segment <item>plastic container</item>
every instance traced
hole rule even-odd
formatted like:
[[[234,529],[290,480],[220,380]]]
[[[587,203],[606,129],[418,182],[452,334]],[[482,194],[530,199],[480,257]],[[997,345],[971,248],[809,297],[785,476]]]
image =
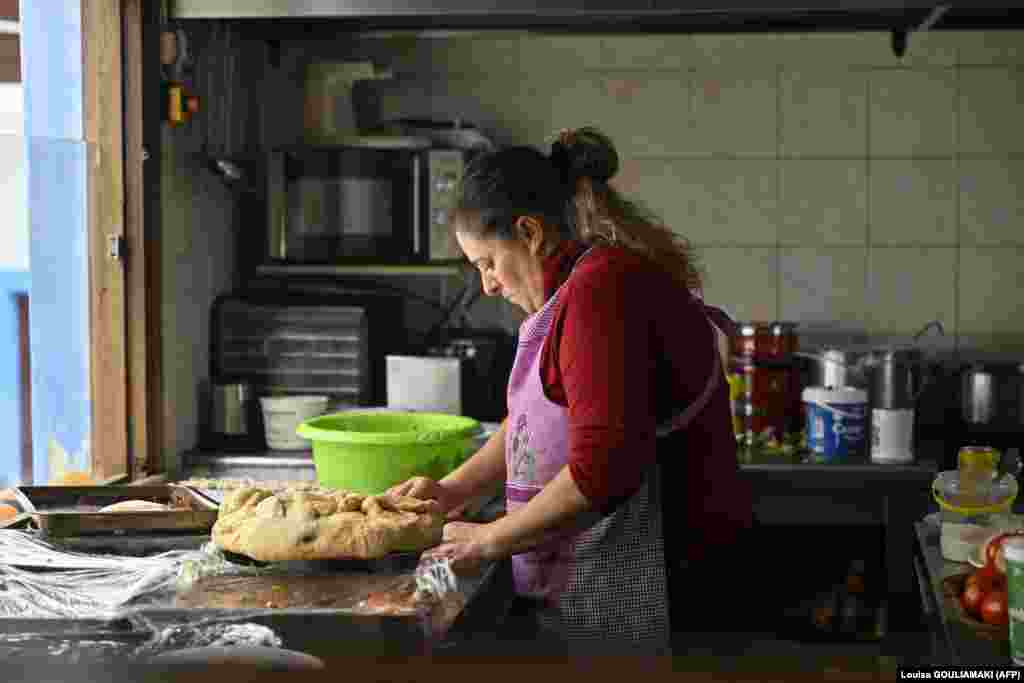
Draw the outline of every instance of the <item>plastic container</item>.
[[[808,387],[801,393],[806,415],[806,436],[808,449],[813,452],[815,461],[829,463],[838,462],[863,453],[866,441],[866,425],[868,398],[866,390],[852,387]]]
[[[298,427],[297,434],[312,441],[313,457],[318,480],[323,486],[348,490],[371,495],[381,493],[392,486],[414,476],[424,476],[439,479],[451,472],[477,450],[482,426],[476,419],[446,414],[397,411],[389,412],[356,410],[326,415],[308,420]]]
[[[1014,538],[1004,542],[1003,546],[1007,567],[1010,649],[1011,658],[1016,666],[1024,666],[1024,539]]]
[[[950,561],[964,563],[969,562],[971,556],[975,549],[987,542],[993,535],[993,529],[988,526],[943,521],[941,525],[940,546],[943,558]]]
[[[313,417],[321,415],[327,410],[329,398],[325,396],[281,396],[260,398],[267,444],[271,450],[305,450],[310,448],[309,442],[297,435],[296,431],[300,424]]]
[[[1009,513],[1018,493],[1019,488],[1016,478],[1011,474],[1007,474],[994,482],[984,495],[980,495],[973,491],[965,491],[960,481],[960,472],[955,470],[939,472],[932,484],[933,499],[939,504],[942,523],[980,524],[987,525],[993,515],[1001,515]]]

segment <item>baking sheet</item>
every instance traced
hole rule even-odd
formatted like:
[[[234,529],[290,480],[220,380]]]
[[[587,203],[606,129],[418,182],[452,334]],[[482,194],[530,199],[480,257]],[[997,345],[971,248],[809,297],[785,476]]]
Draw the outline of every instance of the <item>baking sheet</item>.
[[[381,558],[369,559],[343,558],[334,559],[282,561],[270,563],[256,560],[249,557],[221,549],[227,560],[235,564],[257,567],[277,572],[318,573],[357,572],[393,573],[402,572],[410,572],[416,568],[422,555],[421,551],[411,552],[392,553]]]
[[[23,508],[32,515],[43,536],[61,537],[100,534],[149,533],[158,532],[208,532],[216,520],[218,513],[217,506],[203,499],[186,487],[169,486],[29,486],[16,488],[15,492]],[[130,512],[98,512],[102,507],[127,500],[144,500],[169,505],[172,509],[164,511]]]

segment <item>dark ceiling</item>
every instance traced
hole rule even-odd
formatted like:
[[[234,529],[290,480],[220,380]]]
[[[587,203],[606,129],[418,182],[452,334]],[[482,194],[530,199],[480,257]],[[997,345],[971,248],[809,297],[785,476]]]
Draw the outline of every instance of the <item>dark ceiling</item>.
[[[912,31],[920,27],[932,14],[931,8],[866,10],[834,9],[788,10],[769,9],[689,12],[639,12],[629,15],[596,13],[556,15],[503,14],[499,12],[470,15],[449,14],[429,16],[395,16],[317,19],[298,18],[236,19],[254,32],[270,38],[285,39],[292,37],[328,37],[340,31],[455,30],[517,29],[559,33],[702,33],[890,31]],[[952,7],[939,15],[937,21],[928,28],[934,31],[967,30],[1010,30],[1024,28],[1024,6],[1006,8]]]

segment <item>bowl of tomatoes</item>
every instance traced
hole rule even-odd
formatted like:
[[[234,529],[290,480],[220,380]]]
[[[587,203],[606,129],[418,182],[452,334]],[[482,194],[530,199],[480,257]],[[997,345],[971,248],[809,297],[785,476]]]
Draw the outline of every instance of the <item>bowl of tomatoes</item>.
[[[1010,538],[1024,536],[1024,530],[997,533],[985,543],[984,550],[985,565],[972,572],[955,574],[945,578],[942,582],[947,603],[951,603],[960,620],[970,626],[982,637],[1001,640],[1009,639],[1008,591],[1003,543]]]

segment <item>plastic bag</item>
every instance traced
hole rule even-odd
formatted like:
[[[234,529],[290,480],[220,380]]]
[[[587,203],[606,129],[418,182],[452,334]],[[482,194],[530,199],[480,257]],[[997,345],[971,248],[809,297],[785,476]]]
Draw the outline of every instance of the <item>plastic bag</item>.
[[[175,593],[205,576],[233,573],[257,573],[261,569],[232,564],[226,560],[222,552],[211,543],[198,550],[175,550],[148,557],[85,554],[62,550],[26,532],[0,529],[0,617],[45,618],[110,619],[125,607],[170,604]]]

